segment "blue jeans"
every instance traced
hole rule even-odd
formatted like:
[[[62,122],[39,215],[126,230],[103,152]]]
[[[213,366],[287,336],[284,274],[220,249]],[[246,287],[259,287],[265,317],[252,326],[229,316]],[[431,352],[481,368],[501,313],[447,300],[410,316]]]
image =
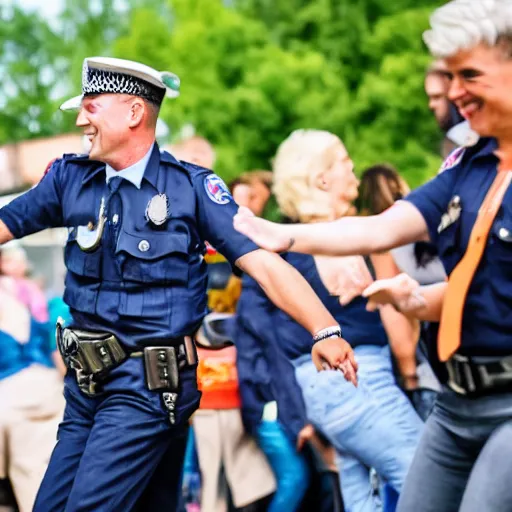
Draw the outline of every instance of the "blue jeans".
[[[444,390],[440,394],[432,412],[428,419],[397,507],[400,512],[507,512],[512,511],[512,393],[507,393],[471,398],[458,395],[449,390]]]
[[[368,468],[374,468],[382,479],[400,493],[422,431],[423,423],[408,400],[396,384],[392,369],[389,347],[361,346],[354,349],[359,366],[359,384],[357,388],[345,380],[342,373],[337,371],[317,372],[309,355],[302,357],[295,361],[297,380],[302,389],[309,419],[329,440],[337,450],[342,492],[347,512],[373,512],[380,509],[373,497]]]
[[[284,511],[295,512],[299,507],[308,488],[309,474],[306,461],[302,455],[296,451],[295,446],[278,421],[262,421],[257,428],[257,441],[267,458],[276,478],[277,488],[267,512],[280,512]]]

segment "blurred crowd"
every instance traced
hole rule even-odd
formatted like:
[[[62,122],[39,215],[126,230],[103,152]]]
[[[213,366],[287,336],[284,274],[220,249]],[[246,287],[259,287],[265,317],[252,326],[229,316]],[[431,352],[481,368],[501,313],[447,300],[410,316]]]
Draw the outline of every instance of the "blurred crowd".
[[[425,421],[434,403],[439,386],[422,348],[432,326],[410,320],[390,305],[368,312],[366,300],[351,292],[351,282],[388,278],[405,272],[423,285],[443,281],[446,276],[432,244],[420,242],[384,253],[361,257],[317,257],[289,254],[282,256],[305,276],[323,302],[339,318],[346,337],[354,346],[359,365],[359,388],[353,388],[339,372],[317,373],[310,357],[310,334],[270,303],[258,285],[248,276],[235,274],[227,261],[210,245],[204,259],[208,265],[208,314],[196,338],[199,356],[198,381],[203,394],[201,404],[191,421],[183,479],[183,512],[272,511],[393,511]],[[65,324],[70,314],[61,297],[48,297],[32,273],[38,262],[29,262],[21,244],[12,242],[0,249],[0,471],[0,510],[29,512],[56,439],[56,431],[64,410],[62,375],[65,370],[56,349],[54,331],[57,320]],[[356,174],[348,151],[335,134],[309,128],[293,132],[277,149],[271,170],[246,171],[228,185],[236,202],[259,216],[266,216],[275,196],[283,222],[315,223],[355,215],[377,215],[410,192],[398,169],[381,162]],[[447,97],[450,78],[441,62],[434,62],[425,75],[425,89],[429,106],[442,131],[441,155],[445,156],[455,147],[468,144],[475,136]],[[208,140],[196,135],[165,148],[179,159],[215,169],[215,150]]]

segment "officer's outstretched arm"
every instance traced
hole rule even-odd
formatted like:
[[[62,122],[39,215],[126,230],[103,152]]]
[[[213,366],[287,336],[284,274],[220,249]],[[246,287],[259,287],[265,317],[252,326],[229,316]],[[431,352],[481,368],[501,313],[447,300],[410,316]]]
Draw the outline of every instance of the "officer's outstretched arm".
[[[0,245],[4,244],[13,239],[14,237],[7,227],[4,222],[0,220]]]
[[[256,250],[241,256],[236,262],[237,266],[250,275],[258,282],[273,303],[288,314],[309,331],[313,336],[321,330],[338,325],[338,323],[328,311],[301,274],[278,255],[262,250]],[[342,369],[347,379],[355,382],[355,372],[357,367],[351,347],[345,340],[338,338],[329,338],[316,344],[313,353],[315,365],[320,369],[323,361],[327,362],[331,368]]]
[[[235,228],[250,238],[261,247],[271,251],[278,252],[289,250],[309,254],[348,255],[371,254],[426,238],[428,234],[427,225],[420,211],[409,202],[400,201],[378,216],[360,217],[346,217],[333,222],[305,224],[276,224],[254,216],[246,208],[241,208],[234,220]]]

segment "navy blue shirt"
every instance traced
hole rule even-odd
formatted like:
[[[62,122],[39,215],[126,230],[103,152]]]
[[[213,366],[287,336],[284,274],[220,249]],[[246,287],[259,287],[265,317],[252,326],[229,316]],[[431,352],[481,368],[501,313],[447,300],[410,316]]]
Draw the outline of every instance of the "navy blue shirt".
[[[69,236],[65,251],[65,262],[68,270],[64,300],[70,306],[74,327],[92,331],[105,331],[115,334],[126,346],[138,348],[158,343],[164,345],[181,336],[194,333],[206,312],[206,265],[203,260],[204,240],[208,240],[233,264],[238,258],[258,248],[255,244],[233,228],[233,218],[237,207],[222,181],[209,170],[177,160],[168,153],[161,153],[155,143],[139,189],[128,180],[117,178],[106,184],[105,165],[82,156],[68,155],[55,162],[48,173],[37,186],[0,210],[0,218],[15,237],[19,238],[49,227],[69,227]],[[97,225],[102,200],[105,205],[106,224],[99,246],[94,251],[84,252],[78,245],[78,226]],[[150,200],[163,193],[169,201],[168,220],[160,227],[146,213]]]
[[[242,281],[242,292],[237,307],[234,338],[237,349],[237,366],[242,405],[242,417],[247,430],[253,432],[261,421],[264,405],[271,401],[277,401],[278,418],[292,438],[296,438],[301,429],[308,423],[301,390],[295,379],[294,367],[284,353],[280,339],[276,336],[274,321],[275,306],[270,302],[257,282],[245,274]]]
[[[365,345],[385,346],[388,342],[387,336],[383,326],[378,312],[367,312],[366,307],[367,300],[359,296],[346,306],[341,306],[338,297],[331,296],[323,283],[317,270],[313,256],[294,253],[288,253],[284,258],[303,275],[320,299],[342,328],[344,338],[354,347]],[[310,333],[281,310],[275,308],[274,328],[279,342],[287,357],[292,360],[311,352],[312,342]]]
[[[431,239],[436,245],[448,276],[464,255],[480,207],[497,173],[498,158],[493,154],[497,147],[495,139],[481,139],[477,145],[470,148],[456,150],[448,159],[444,171],[435,178],[409,195],[406,199],[418,208],[427,224]],[[460,353],[468,355],[479,355],[483,356],[512,354],[512,190],[509,188],[491,229],[483,256],[469,289],[464,307]],[[443,215],[453,210],[453,198],[460,202],[460,215],[451,215],[454,220],[447,222]]]

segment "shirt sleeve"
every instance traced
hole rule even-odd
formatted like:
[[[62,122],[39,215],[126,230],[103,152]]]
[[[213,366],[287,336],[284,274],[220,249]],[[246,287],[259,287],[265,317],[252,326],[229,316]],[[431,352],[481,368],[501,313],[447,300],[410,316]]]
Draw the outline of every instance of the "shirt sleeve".
[[[238,206],[234,201],[227,187],[219,177],[212,173],[200,173],[193,177],[194,186],[198,200],[198,223],[201,234],[207,241],[233,265],[241,256],[260,248],[249,239],[234,229],[233,218],[238,210]]]
[[[64,164],[62,160],[57,160],[36,186],[0,209],[0,220],[3,221],[15,238],[20,238],[47,228],[62,226],[62,204],[61,175]]]
[[[442,216],[447,210],[454,193],[454,188],[459,169],[458,165],[454,167],[446,170],[422,186],[410,193],[405,199],[416,207],[420,212],[424,218],[427,224],[431,241],[437,244],[438,228]]]

